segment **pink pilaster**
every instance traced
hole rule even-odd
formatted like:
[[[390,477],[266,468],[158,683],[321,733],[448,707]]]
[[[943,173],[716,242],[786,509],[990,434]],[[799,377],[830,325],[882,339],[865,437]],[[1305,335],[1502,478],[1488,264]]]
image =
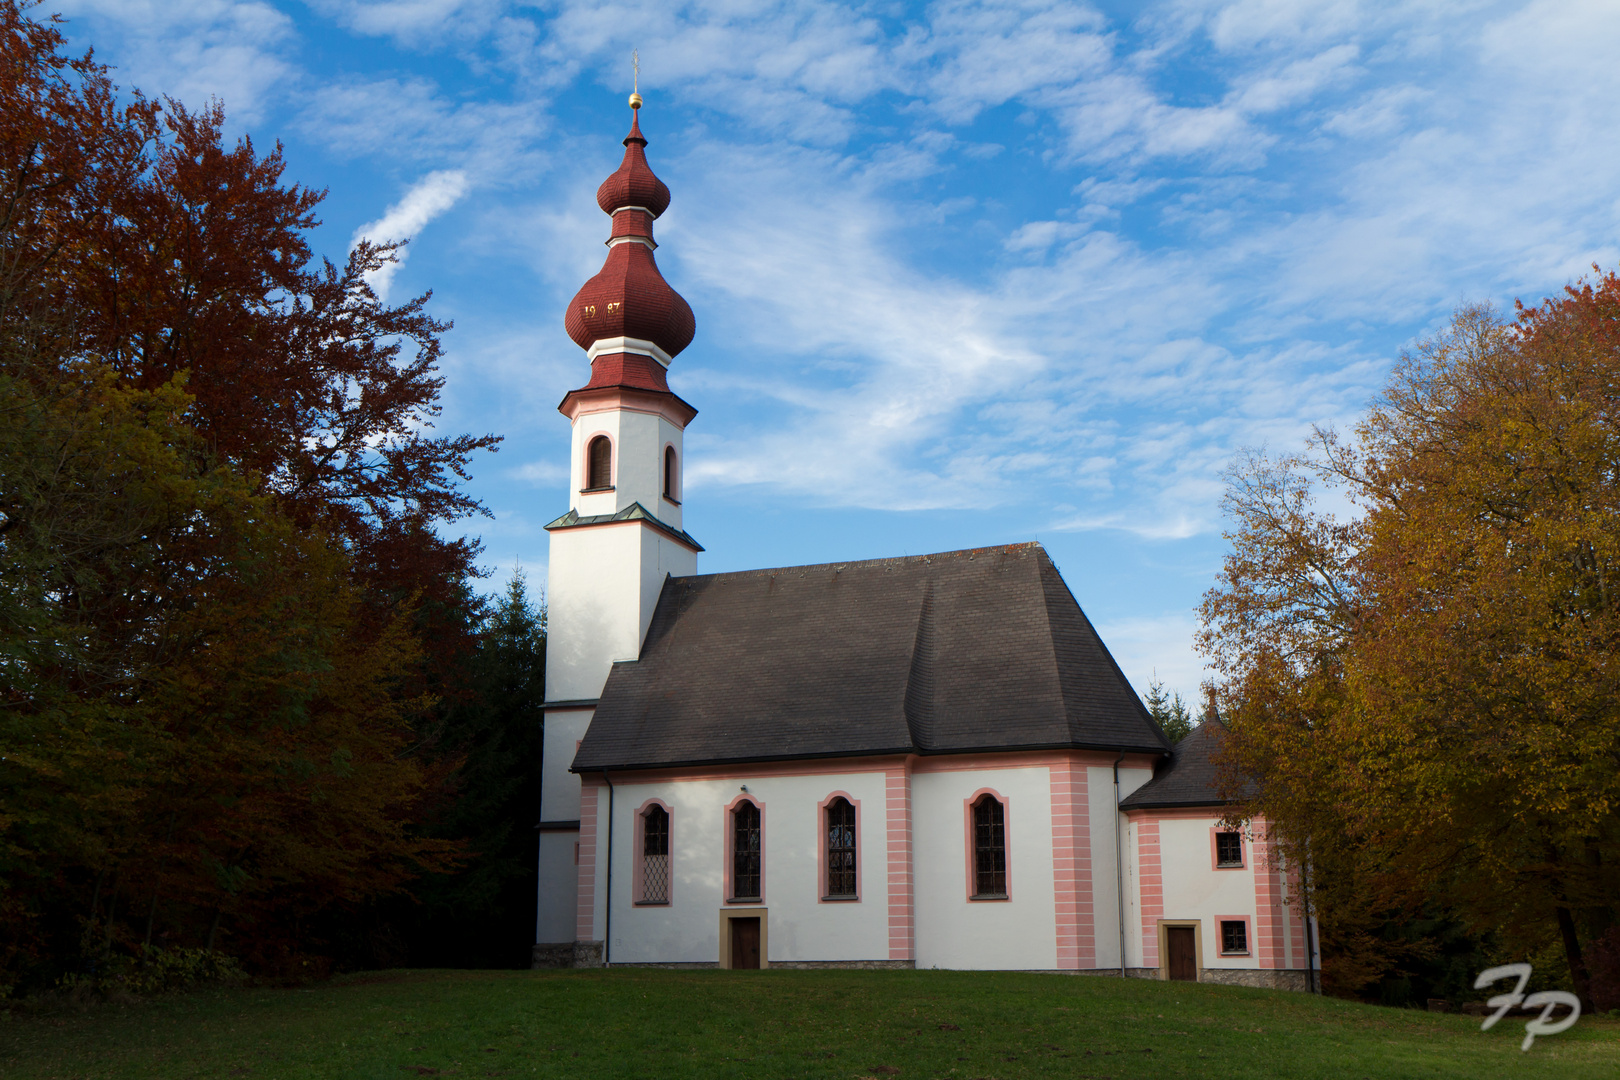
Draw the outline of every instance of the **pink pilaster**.
[[[1154,968],[1159,967],[1158,924],[1163,915],[1163,883],[1161,865],[1160,830],[1158,820],[1144,818],[1137,823],[1137,842],[1139,897],[1141,921],[1143,967]]]
[[[886,839],[888,890],[889,960],[915,960],[910,776],[908,766],[895,766],[886,770]]]
[[[602,788],[601,783],[582,778],[581,803],[576,930],[576,940],[583,941],[597,940],[594,928],[598,810],[598,797]]]
[[[1095,936],[1091,870],[1087,780],[1087,767],[1072,760],[1065,760],[1053,765],[1050,771],[1057,940],[1057,965],[1060,970],[1095,967]]]

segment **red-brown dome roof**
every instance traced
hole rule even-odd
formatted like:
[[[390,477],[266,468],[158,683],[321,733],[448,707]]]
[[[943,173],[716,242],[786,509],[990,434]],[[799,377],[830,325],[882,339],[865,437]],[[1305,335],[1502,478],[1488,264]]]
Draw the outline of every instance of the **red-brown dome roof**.
[[[648,167],[643,151],[646,141],[640,133],[638,121],[633,121],[622,165],[598,190],[598,204],[613,217],[611,246],[602,270],[583,285],[572,301],[565,316],[566,332],[583,349],[608,339],[629,338],[653,343],[668,361],[691,343],[695,332],[695,320],[690,306],[661,276],[653,256],[652,221],[668,207],[669,191]]]
[[[565,317],[566,332],[582,348],[589,349],[597,340],[626,337],[651,341],[672,358],[693,341],[696,320],[689,305],[660,275],[651,248],[633,240],[612,246],[603,269],[578,290]]]
[[[638,206],[648,209],[654,218],[662,214],[670,203],[670,192],[666,185],[654,175],[647,163],[644,152],[646,140],[639,131],[639,112],[633,114],[632,128],[624,140],[626,152],[618,170],[607,178],[598,189],[597,202],[604,212],[610,214],[623,207]]]

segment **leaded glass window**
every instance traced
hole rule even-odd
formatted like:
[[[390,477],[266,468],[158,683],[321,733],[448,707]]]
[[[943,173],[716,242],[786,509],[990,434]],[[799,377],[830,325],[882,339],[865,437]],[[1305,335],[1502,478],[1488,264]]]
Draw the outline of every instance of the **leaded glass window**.
[[[826,854],[827,876],[827,893],[828,897],[852,897],[857,896],[855,807],[847,800],[838,796],[826,806],[827,850]]]
[[[733,863],[732,900],[758,900],[761,896],[761,817],[759,808],[753,803],[745,800],[737,805],[732,814],[732,857]]]
[[[669,861],[669,815],[661,806],[653,805],[643,816],[643,842],[642,903],[669,903],[670,868]]]
[[[975,896],[983,898],[1004,897],[1007,893],[1004,806],[993,795],[985,794],[973,806],[975,873]]]

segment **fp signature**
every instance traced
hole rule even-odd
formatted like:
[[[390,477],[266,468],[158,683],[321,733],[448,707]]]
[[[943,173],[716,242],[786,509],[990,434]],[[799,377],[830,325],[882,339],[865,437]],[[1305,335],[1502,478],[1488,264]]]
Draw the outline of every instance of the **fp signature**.
[[[1575,1024],[1581,1013],[1580,1000],[1573,994],[1563,991],[1542,991],[1526,996],[1523,991],[1531,976],[1532,966],[1526,962],[1490,968],[1478,975],[1474,985],[1475,989],[1483,989],[1501,980],[1516,977],[1518,981],[1511,993],[1497,995],[1488,999],[1487,1005],[1497,1007],[1497,1011],[1483,1021],[1481,1031],[1488,1030],[1512,1008],[1521,1004],[1527,1008],[1544,1006],[1540,1016],[1527,1022],[1525,1026],[1527,1033],[1521,1045],[1522,1052],[1530,1049],[1537,1035],[1551,1035],[1563,1032]],[[1558,1005],[1566,1005],[1571,1011],[1557,1021],[1549,1022],[1548,1018]]]

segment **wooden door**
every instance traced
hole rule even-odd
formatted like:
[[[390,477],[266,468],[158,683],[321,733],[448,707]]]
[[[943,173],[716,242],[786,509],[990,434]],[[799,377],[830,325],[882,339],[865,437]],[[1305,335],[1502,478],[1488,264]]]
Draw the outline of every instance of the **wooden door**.
[[[1166,928],[1169,976],[1170,980],[1197,981],[1197,966],[1195,928],[1174,926]]]
[[[760,955],[760,918],[734,918],[730,919],[731,937],[731,968],[736,969],[757,969],[761,968]]]

